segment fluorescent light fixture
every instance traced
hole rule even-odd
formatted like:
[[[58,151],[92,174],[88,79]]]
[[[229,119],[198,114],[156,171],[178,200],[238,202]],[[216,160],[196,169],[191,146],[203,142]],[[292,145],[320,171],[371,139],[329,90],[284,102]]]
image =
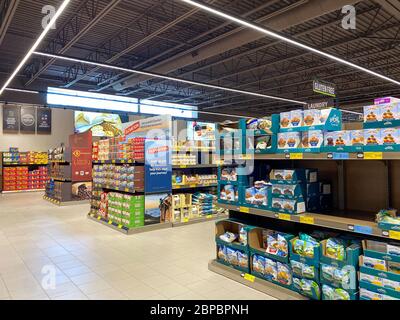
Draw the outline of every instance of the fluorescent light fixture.
[[[56,21],[57,19],[62,13],[70,2],[72,0],[64,0],[63,2],[50,21],[46,27],[35,42],[34,44],[25,56],[11,75],[0,90],[0,96],[4,91],[10,84],[15,77],[36,49],[52,27]]]
[[[25,93],[35,94],[39,94],[39,91],[31,90],[22,89],[14,88],[5,88],[6,91],[20,92]]]
[[[140,113],[149,114],[155,114],[157,115],[164,114],[182,118],[198,118],[197,107],[179,104],[172,104],[170,103],[151,100],[140,100]]]
[[[47,104],[50,105],[77,107],[84,109],[99,110],[114,111],[119,112],[134,113],[138,113],[138,99],[118,96],[72,90],[48,87]]]
[[[255,24],[242,19],[223,12],[203,4],[190,0],[180,0],[180,1],[201,9],[208,12],[247,27],[265,34],[268,36],[272,37],[317,54],[340,63],[346,65],[364,72],[387,81],[391,82],[400,86],[400,82],[391,78],[355,64],[348,61],[325,52],[314,48],[297,41],[293,40],[282,35]]]
[[[288,102],[295,104],[305,105],[308,103],[289,99],[273,96],[242,90],[221,86],[213,85],[201,82],[197,82],[179,78],[162,75],[155,73],[148,72],[125,68],[103,63],[94,62],[66,56],[35,51],[34,54],[36,55],[68,61],[72,62],[79,63],[101,67],[120,71],[128,73],[132,73],[144,75],[156,78],[166,79],[167,80],[184,83],[192,85],[216,89],[248,95],[264,98],[283,101]]]

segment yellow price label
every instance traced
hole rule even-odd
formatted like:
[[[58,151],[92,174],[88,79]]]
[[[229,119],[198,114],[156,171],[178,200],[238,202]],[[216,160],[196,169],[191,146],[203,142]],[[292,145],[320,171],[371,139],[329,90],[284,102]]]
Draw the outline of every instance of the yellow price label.
[[[290,214],[286,214],[280,213],[279,215],[278,213],[278,218],[282,220],[291,221],[291,216]]]
[[[314,217],[308,216],[300,216],[300,223],[309,224],[314,225],[315,224],[314,219]]]
[[[180,168],[187,168],[187,165],[180,165]]]
[[[251,208],[245,207],[240,207],[239,210],[240,212],[245,213],[249,213],[250,209]]]
[[[129,189],[127,188],[125,188],[125,192],[129,192]]]
[[[111,219],[110,221],[109,219],[108,224],[111,225],[112,223]]]
[[[364,152],[364,159],[367,160],[382,160],[383,158],[383,152]]]
[[[389,238],[397,240],[400,240],[400,231],[398,231],[390,230],[389,233]]]
[[[245,154],[247,155],[240,154],[238,157],[238,159],[243,160],[251,160],[252,158],[250,154]]]
[[[101,216],[99,216],[98,215],[97,220],[101,220]]]
[[[189,218],[184,218],[183,221],[185,223],[189,222]]]
[[[114,160],[112,160],[112,163],[115,164],[117,162]]]
[[[290,153],[290,159],[292,160],[296,160],[303,159],[303,153]]]
[[[206,218],[208,219],[212,219],[213,217],[213,215],[209,214],[211,215],[207,215]]]
[[[192,184],[191,183],[190,188],[196,188],[198,186],[196,184]]]
[[[247,273],[246,274],[245,272],[244,279],[248,281],[253,282],[255,281],[255,276],[251,275]]]
[[[122,224],[119,224],[118,227],[118,229],[122,229],[123,225],[122,227]]]
[[[180,186],[175,186],[172,188],[176,189],[180,189],[182,187]]]

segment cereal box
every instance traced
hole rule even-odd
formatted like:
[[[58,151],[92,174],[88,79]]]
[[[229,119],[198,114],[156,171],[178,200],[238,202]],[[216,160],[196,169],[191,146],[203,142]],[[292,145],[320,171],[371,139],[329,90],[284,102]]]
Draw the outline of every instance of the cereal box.
[[[336,132],[325,132],[324,135],[324,146],[334,146],[335,144],[336,136]]]
[[[301,127],[303,124],[303,110],[294,110],[290,112],[290,122],[292,127],[294,128]]]
[[[351,145],[354,146],[360,146],[365,144],[364,141],[364,130],[351,130],[350,133]]]
[[[280,113],[280,126],[283,128],[287,128],[291,127],[291,113],[289,112],[284,112]]]
[[[400,105],[397,103],[389,103],[391,104],[386,104],[380,105],[380,112],[382,117],[382,121],[389,121],[396,120],[400,119]]]
[[[364,109],[364,122],[371,122],[382,121],[381,107],[376,105],[373,105],[369,106],[365,106]]]
[[[320,147],[322,145],[323,141],[323,132],[320,130],[310,130],[308,133],[309,139],[309,143],[312,148]]]
[[[287,133],[278,133],[278,149],[285,149],[287,146]]]
[[[366,146],[381,145],[382,145],[381,130],[382,129],[366,129],[368,130],[364,130],[364,141]]]
[[[308,126],[319,125],[320,123],[321,114],[321,110],[315,109],[307,109],[309,110],[304,110],[303,114],[304,126]]]
[[[383,145],[387,145],[400,144],[400,129],[396,128],[384,128],[386,129],[381,129],[381,137],[382,143]]]
[[[278,210],[283,208],[283,199],[275,198],[273,198],[272,201],[272,208],[277,209],[278,209]]]

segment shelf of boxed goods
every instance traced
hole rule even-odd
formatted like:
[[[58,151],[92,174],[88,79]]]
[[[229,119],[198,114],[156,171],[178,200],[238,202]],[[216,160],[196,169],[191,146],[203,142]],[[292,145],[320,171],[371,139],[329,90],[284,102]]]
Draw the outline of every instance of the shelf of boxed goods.
[[[358,234],[369,235],[385,239],[400,240],[400,232],[396,231],[388,231],[378,228],[377,223],[363,220],[360,219],[348,218],[332,215],[320,214],[306,212],[302,214],[287,214],[244,206],[231,205],[222,203],[218,203],[219,207],[238,212],[256,215],[264,217],[282,220],[298,223],[318,226],[338,230],[357,233]]]
[[[216,168],[219,166],[216,164],[194,164],[192,165],[173,165],[172,168],[175,169],[186,169],[209,168]]]
[[[242,156],[241,158],[249,160],[249,159],[260,160],[360,160],[400,160],[400,152],[357,152],[359,153],[352,152],[312,153],[295,153],[285,153],[263,154],[254,154],[254,156],[249,154]]]
[[[216,187],[219,185],[216,183],[212,184],[200,184],[182,185],[173,185],[172,189],[174,190],[185,189],[204,188],[212,187]]]
[[[89,213],[88,218],[112,229],[128,235],[133,234],[141,233],[156,230],[163,229],[172,227],[172,223],[167,223],[167,222],[138,227],[134,228],[128,228],[120,224],[118,224],[110,220],[108,220],[94,213]]]
[[[223,276],[247,286],[258,291],[260,291],[273,297],[282,300],[309,300],[307,297],[303,296],[298,293],[294,291],[289,289],[273,283],[243,272],[217,262],[216,260],[211,260],[208,265],[208,269]]]

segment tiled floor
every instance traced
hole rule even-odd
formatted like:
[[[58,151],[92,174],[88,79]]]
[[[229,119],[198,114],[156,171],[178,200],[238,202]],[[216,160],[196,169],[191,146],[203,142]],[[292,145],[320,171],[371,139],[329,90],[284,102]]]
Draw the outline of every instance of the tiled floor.
[[[0,299],[199,299],[273,299],[273,298],[211,272],[207,268],[208,261],[214,256],[215,248],[213,237],[215,223],[209,222],[127,236],[87,219],[88,205],[57,207],[43,200],[40,193],[0,195]]]

